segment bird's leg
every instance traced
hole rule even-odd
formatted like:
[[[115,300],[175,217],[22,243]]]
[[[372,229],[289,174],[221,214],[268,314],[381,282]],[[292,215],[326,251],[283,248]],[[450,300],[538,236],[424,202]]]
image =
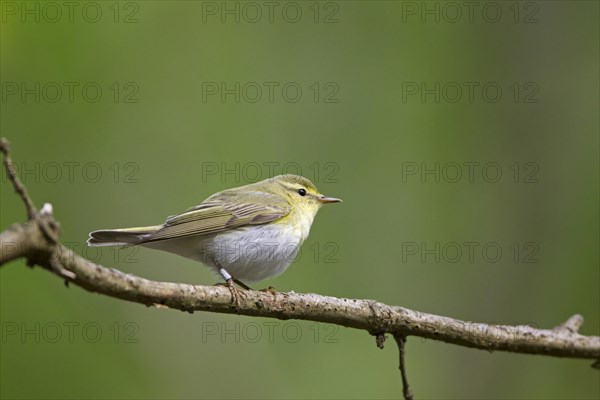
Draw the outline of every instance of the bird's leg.
[[[234,303],[238,309],[240,305],[239,298],[241,294],[235,286],[235,284],[231,278],[226,280],[226,285],[228,288],[231,294],[232,298],[232,303]]]
[[[234,278],[233,281],[235,283],[243,288],[243,289],[248,290],[254,290],[251,288],[247,285],[242,282],[241,281]]]
[[[231,294],[232,298],[232,302],[239,308],[239,298],[242,294],[235,286],[235,282],[239,284],[247,289],[250,289],[246,285],[240,284],[240,282],[234,279],[224,268],[219,265],[219,263],[214,260],[213,261],[219,268],[219,273],[223,278],[225,280],[225,284],[228,288]]]

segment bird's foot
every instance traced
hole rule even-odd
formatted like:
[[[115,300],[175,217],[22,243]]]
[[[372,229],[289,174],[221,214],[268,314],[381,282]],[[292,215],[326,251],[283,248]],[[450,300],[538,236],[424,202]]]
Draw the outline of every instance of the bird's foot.
[[[231,294],[232,300],[231,302],[237,307],[239,308],[240,304],[240,297],[241,297],[245,296],[241,291],[236,288],[235,283],[233,279],[229,279],[225,282],[220,282],[215,284],[214,286],[226,286],[229,290]]]
[[[238,309],[240,305],[240,303],[239,299],[241,295],[240,291],[235,287],[235,284],[232,279],[228,279],[230,280],[227,280],[227,285],[229,289],[232,296],[232,304],[233,302]]]

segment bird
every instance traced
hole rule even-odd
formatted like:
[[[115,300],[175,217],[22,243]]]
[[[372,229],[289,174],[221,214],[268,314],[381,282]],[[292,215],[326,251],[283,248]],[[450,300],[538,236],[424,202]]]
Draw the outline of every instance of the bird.
[[[287,174],[277,176],[258,182],[217,192],[195,206],[167,218],[164,224],[120,229],[105,229],[92,231],[87,242],[88,246],[138,246],[170,252],[202,263],[222,277],[236,302],[238,293],[235,283],[245,289],[250,289],[246,282],[251,283],[278,276],[286,270],[295,258],[302,244],[308,236],[314,219],[318,211],[324,204],[342,202],[339,198],[324,196],[309,179],[298,175]]]

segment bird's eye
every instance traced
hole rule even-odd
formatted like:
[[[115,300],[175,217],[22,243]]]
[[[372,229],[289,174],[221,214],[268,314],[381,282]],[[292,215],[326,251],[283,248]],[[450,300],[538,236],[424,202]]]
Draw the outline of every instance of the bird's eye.
[[[301,188],[297,190],[298,194],[301,196],[305,196],[307,193],[305,189],[303,188]]]

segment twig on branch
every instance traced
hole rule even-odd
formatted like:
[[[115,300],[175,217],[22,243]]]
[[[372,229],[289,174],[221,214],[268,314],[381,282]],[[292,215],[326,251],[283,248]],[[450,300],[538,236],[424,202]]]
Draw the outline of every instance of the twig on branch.
[[[583,317],[579,314],[575,314],[569,318],[566,322],[554,328],[555,331],[562,331],[568,333],[577,333],[579,329],[582,325],[584,321]]]
[[[394,337],[399,349],[399,367],[401,375],[403,388],[403,395],[405,400],[413,400],[413,395],[410,388],[406,374],[405,353],[406,336],[397,333]]]
[[[386,335],[384,333],[380,333],[375,335],[376,340],[376,344],[379,349],[383,349],[384,348],[384,344],[386,339]]]
[[[19,196],[25,205],[27,215],[29,220],[36,219],[40,228],[47,238],[53,243],[58,243],[60,227],[58,223],[52,218],[52,205],[45,203],[43,209],[38,213],[36,206],[30,197],[26,188],[20,180],[18,176],[12,160],[10,156],[10,144],[6,138],[0,138],[0,151],[3,155],[3,163],[10,181],[15,191]],[[42,218],[48,216],[51,218]]]
[[[24,203],[26,208],[28,219],[33,219],[37,213],[37,210],[33,202],[29,196],[26,187],[22,183],[17,175],[14,165],[10,156],[10,144],[6,138],[0,138],[0,151],[3,155],[3,163],[9,179],[14,187],[15,191],[20,197]]]
[[[96,264],[76,254],[58,242],[58,224],[52,216],[52,207],[46,204],[39,213],[16,175],[8,154],[8,141],[1,139],[1,149],[5,156],[4,163],[11,182],[31,215],[27,222],[14,224],[0,234],[0,266],[18,258],[26,258],[30,265],[37,264],[59,276],[63,279],[87,290],[124,300],[162,308],[172,308],[187,312],[204,311],[276,318],[284,320],[296,319],[335,324],[346,327],[365,330],[376,337],[378,347],[382,348],[386,333],[393,334],[400,351],[400,364],[405,396],[411,396],[406,377],[404,361],[404,346],[407,336],[417,336],[472,348],[585,359],[600,359],[600,337],[579,335],[578,330],[583,322],[582,316],[575,315],[563,324],[553,329],[539,329],[526,325],[508,326],[469,322],[388,305],[371,300],[337,298],[314,294],[278,293],[276,297],[270,293],[248,290],[234,306],[229,288],[217,286],[205,286],[153,281]]]

